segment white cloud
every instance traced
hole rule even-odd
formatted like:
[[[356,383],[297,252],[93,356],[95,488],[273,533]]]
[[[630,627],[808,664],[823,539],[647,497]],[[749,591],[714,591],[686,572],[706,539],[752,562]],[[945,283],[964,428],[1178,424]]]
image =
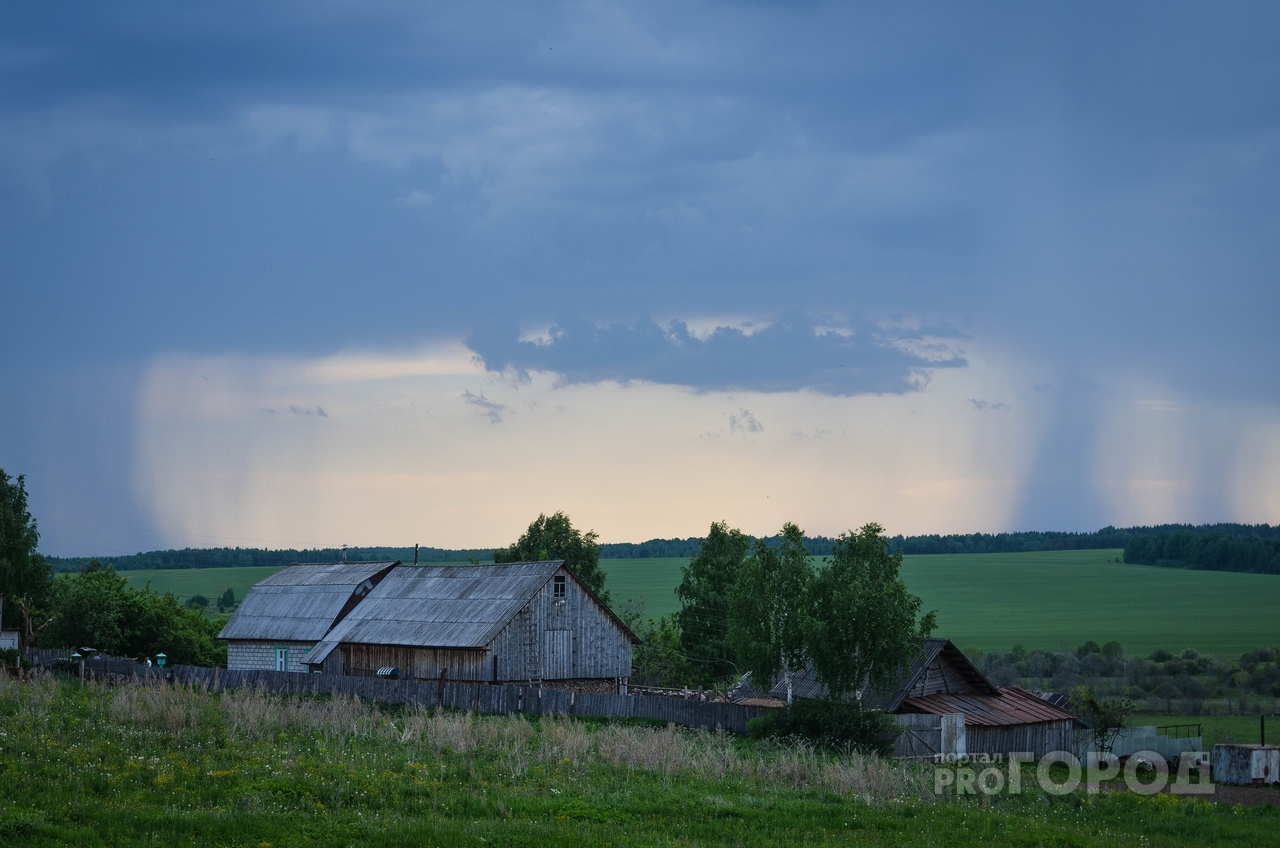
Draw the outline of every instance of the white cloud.
[[[404,194],[397,198],[397,202],[404,206],[413,207],[420,207],[425,206],[433,202],[434,198],[429,194],[423,191],[415,189]]]

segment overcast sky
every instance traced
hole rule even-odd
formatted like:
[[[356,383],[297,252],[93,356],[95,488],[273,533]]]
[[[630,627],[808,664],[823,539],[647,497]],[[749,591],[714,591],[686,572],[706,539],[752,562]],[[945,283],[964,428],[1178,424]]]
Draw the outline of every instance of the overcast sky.
[[[90,555],[184,546],[505,545],[539,513],[561,509],[608,542],[703,534],[715,519],[764,535],[793,520],[810,533],[834,534],[876,520],[893,533],[1096,529],[1107,524],[1280,520],[1280,7],[1273,3],[588,3],[180,4],[91,3],[0,5],[0,469],[25,476],[46,554]]]

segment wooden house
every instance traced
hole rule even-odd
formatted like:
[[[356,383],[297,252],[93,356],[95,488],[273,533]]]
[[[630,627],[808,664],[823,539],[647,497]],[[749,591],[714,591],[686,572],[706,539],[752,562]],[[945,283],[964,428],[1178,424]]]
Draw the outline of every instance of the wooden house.
[[[310,645],[295,670],[351,675],[373,675],[384,669],[394,669],[400,678],[499,683],[525,683],[586,692],[625,692],[631,669],[631,649],[637,638],[561,561],[465,566],[396,566],[390,568]],[[277,608],[288,607],[288,598],[272,599]],[[246,597],[243,608],[263,584],[259,584]]]
[[[304,656],[399,563],[395,562],[360,563],[295,564],[280,570],[256,584],[245,597],[219,635],[228,645],[228,668],[305,672]]]
[[[1018,687],[995,687],[949,639],[928,639],[919,655],[886,687],[865,687],[859,694],[864,705],[899,715],[964,715],[964,753],[971,755],[1028,752],[1037,757],[1052,751],[1073,751],[1076,718],[1067,710]],[[785,697],[785,684],[779,679],[766,694],[746,681],[730,695],[736,701],[782,707]],[[827,691],[808,668],[792,676],[793,695],[799,698],[827,698]]]

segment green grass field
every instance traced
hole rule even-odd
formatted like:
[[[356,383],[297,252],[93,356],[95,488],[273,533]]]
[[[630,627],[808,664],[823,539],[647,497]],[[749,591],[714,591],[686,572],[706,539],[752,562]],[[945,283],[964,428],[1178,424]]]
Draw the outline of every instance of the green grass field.
[[[1116,563],[1120,550],[1020,554],[911,556],[904,559],[903,576],[909,588],[938,613],[938,633],[961,646],[1003,651],[1020,642],[1029,649],[1073,649],[1091,639],[1099,643],[1117,639],[1131,653],[1145,654],[1162,647],[1177,652],[1187,647],[1222,656],[1237,657],[1244,651],[1277,642],[1276,610],[1280,609],[1280,576],[1167,569]],[[685,558],[602,560],[616,608],[632,597],[644,599],[646,615],[656,617],[678,609],[675,590]],[[210,569],[124,572],[135,586],[150,580],[153,591],[171,591],[182,600],[198,593],[215,600],[228,586],[242,599],[252,584],[275,571],[271,568]]]
[[[938,633],[961,646],[1003,651],[1020,642],[1029,649],[1073,649],[1092,639],[1101,644],[1115,638],[1131,653],[1148,653],[1160,647],[1176,651],[1191,646],[1202,652],[1235,657],[1245,651],[1277,642],[1276,610],[1280,609],[1280,579],[1275,576],[1182,570],[1115,563],[1119,550],[1017,554],[905,556],[902,574],[910,590],[922,597],[924,608],[938,611]],[[656,616],[678,609],[674,588],[679,582],[683,559],[606,560],[610,591],[618,602],[634,595],[645,599],[647,615]]]
[[[1028,779],[1021,793],[962,797],[935,794],[932,768],[753,742],[711,733],[552,718],[497,717],[379,706],[353,700],[288,698],[248,689],[218,695],[186,687],[87,686],[45,675],[19,682],[0,674],[0,846],[240,846],[244,848],[379,846],[782,846],[855,845],[878,846],[1184,846],[1273,844],[1280,823],[1280,808],[1242,808],[1164,794],[1146,797],[1120,791],[1049,796]]]
[[[237,601],[243,598],[254,584],[279,570],[275,567],[237,567],[229,568],[147,570],[119,572],[129,580],[131,586],[139,589],[149,584],[152,591],[162,594],[170,591],[183,602],[195,595],[205,595],[213,605],[228,587],[234,590]]]
[[[1202,716],[1143,714],[1133,716],[1129,722],[1130,726],[1200,724],[1202,728],[1202,739],[1206,750],[1211,750],[1216,743],[1258,744],[1261,736],[1260,716]],[[1280,717],[1267,720],[1267,737],[1270,745],[1280,741]]]

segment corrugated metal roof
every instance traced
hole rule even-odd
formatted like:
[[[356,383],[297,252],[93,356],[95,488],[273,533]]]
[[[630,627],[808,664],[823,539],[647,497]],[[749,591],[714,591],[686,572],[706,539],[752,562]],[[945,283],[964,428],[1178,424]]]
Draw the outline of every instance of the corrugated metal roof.
[[[1022,724],[1067,720],[1074,721],[1075,717],[1070,713],[1018,687],[1011,686],[999,690],[1000,695],[956,694],[939,694],[922,697],[906,698],[902,705],[902,712],[935,714],[964,713],[968,725],[994,726]]]
[[[338,643],[331,641],[326,641],[315,644],[304,658],[302,663],[307,665],[323,663],[338,645]]]
[[[278,571],[256,584],[254,588],[269,586],[321,586],[325,585],[346,586],[356,586],[391,566],[400,565],[399,561],[379,561],[375,562],[303,563],[296,563]]]
[[[327,636],[326,641],[345,643],[479,649],[485,647],[550,580],[561,567],[562,561],[474,566],[402,566],[395,569]]]
[[[223,639],[297,641],[314,641],[325,636],[358,587],[399,564],[398,562],[295,564],[283,569],[254,585],[218,636]]]

